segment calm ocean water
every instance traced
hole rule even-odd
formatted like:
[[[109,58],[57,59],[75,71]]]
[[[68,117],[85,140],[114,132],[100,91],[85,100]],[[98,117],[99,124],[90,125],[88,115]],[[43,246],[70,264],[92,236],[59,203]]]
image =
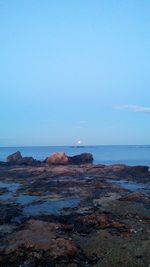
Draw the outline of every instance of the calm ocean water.
[[[79,147],[63,146],[59,146],[27,147],[1,147],[0,150],[0,161],[5,161],[7,156],[10,154],[15,152],[19,150],[22,154],[24,156],[31,156],[37,159],[42,160],[53,153],[56,152],[64,151],[67,155],[71,156],[77,154],[88,152],[92,153],[94,157],[94,163],[110,164],[119,163],[124,163],[130,165],[146,165],[150,166],[150,145],[128,145],[130,146],[124,145],[125,146],[119,145],[113,145],[111,146],[91,146]]]

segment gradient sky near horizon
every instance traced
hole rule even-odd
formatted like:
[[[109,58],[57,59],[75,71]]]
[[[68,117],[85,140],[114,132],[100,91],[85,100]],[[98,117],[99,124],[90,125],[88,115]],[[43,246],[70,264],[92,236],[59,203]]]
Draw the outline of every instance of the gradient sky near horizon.
[[[128,0],[124,1],[116,0],[101,1],[97,0],[21,0],[0,0],[0,146],[52,145],[74,145],[79,139],[84,144],[94,145],[99,144],[150,144],[150,33],[150,0]]]

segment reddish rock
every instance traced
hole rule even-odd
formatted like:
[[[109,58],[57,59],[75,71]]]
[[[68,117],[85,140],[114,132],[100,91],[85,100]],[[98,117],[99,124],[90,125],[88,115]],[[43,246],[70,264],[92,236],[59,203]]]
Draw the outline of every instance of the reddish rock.
[[[137,192],[132,192],[134,193],[130,193],[126,196],[120,199],[120,200],[133,201],[137,201],[143,199],[144,195],[143,193]]]
[[[52,223],[46,222],[39,220],[29,220],[26,224],[24,229],[21,230],[10,235],[7,241],[9,245],[4,249],[7,254],[12,252],[20,248],[21,247],[32,248],[32,247],[36,249],[49,250],[50,247],[52,243],[52,239],[55,238],[55,231],[59,226],[59,225]]]
[[[126,228],[125,224],[115,221],[114,220],[111,224],[112,227],[120,229]]]
[[[114,228],[116,233],[117,230],[117,233],[128,232],[130,233],[130,231],[126,226],[124,223],[118,221],[118,219],[114,220],[111,215],[106,214],[104,213],[100,214],[96,213],[94,213],[90,215],[84,215],[86,216],[82,217],[79,218],[79,222],[83,222],[81,223],[88,226],[93,226],[97,228],[103,229],[108,228],[112,231],[114,232]]]
[[[51,247],[51,255],[55,257],[59,257],[64,256],[62,257],[74,256],[77,252],[78,250],[74,242],[71,240],[66,239],[62,238],[59,238],[55,239],[52,246]]]
[[[55,153],[46,159],[46,163],[56,165],[60,165],[58,164],[62,165],[65,165],[69,163],[69,160],[67,155],[63,152],[57,152],[59,153]]]
[[[80,218],[82,222],[82,223],[94,225],[101,228],[106,228],[110,226],[110,220],[108,215],[104,214],[98,214],[94,213],[94,214],[87,215],[81,218]]]
[[[55,258],[63,256],[63,257],[72,256],[76,254],[78,250],[78,249],[73,241],[68,239],[62,238],[56,238],[57,234],[56,233],[59,228],[61,228],[61,225],[57,223],[58,224],[54,223],[46,222],[39,220],[30,219],[25,225],[24,229],[21,230],[17,232],[12,233],[7,239],[7,246],[2,249],[3,253],[7,254],[14,253],[18,253],[19,249],[23,248],[26,249],[30,248],[31,249],[35,249],[39,251],[48,251],[49,255],[50,255]]]

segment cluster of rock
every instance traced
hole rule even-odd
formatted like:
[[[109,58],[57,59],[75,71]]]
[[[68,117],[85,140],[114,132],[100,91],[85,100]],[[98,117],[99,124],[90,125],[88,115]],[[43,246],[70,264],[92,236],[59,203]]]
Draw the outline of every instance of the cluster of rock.
[[[9,163],[21,165],[35,165],[38,161],[36,160],[32,157],[22,157],[21,153],[18,151],[12,154],[7,157],[7,162]]]
[[[58,152],[60,153],[55,153],[46,159],[46,162],[50,164],[56,164],[54,165],[60,164],[64,165],[71,164],[80,164],[91,163],[93,162],[93,158],[92,154],[88,153],[83,153],[79,155],[72,156],[68,156],[63,152]]]
[[[93,158],[92,154],[88,153],[83,153],[79,155],[72,156],[68,156],[63,152],[61,152],[55,153],[48,157],[42,162],[36,160],[32,157],[22,157],[21,153],[18,150],[17,152],[12,154],[7,157],[7,162],[12,164],[23,165],[36,165],[40,163],[46,163],[52,165],[58,165],[77,164],[82,164],[91,163],[93,162]]]

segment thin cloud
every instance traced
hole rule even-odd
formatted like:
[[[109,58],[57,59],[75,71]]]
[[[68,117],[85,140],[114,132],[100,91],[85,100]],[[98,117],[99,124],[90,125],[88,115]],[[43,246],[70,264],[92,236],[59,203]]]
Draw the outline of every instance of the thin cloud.
[[[135,105],[122,105],[115,108],[120,109],[124,109],[132,112],[141,113],[150,113],[150,107],[147,107]]]

